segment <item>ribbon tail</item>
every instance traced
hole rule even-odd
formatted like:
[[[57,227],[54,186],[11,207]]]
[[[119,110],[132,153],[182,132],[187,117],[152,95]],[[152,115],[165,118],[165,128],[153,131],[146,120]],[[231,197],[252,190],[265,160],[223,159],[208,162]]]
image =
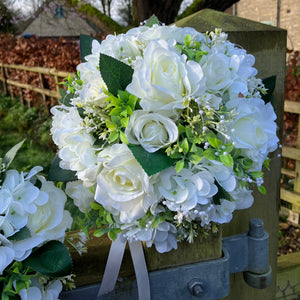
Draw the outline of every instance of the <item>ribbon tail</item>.
[[[133,263],[136,275],[137,284],[138,288],[139,300],[150,300],[150,287],[148,273],[145,259],[142,245],[141,241],[135,241],[133,242],[129,242],[129,245]]]
[[[112,243],[109,254],[104,273],[102,281],[97,297],[99,297],[110,292],[114,290],[115,285],[117,281],[118,276],[122,261],[125,249],[126,243],[126,242],[121,241],[120,235],[118,235],[117,239],[114,241]]]

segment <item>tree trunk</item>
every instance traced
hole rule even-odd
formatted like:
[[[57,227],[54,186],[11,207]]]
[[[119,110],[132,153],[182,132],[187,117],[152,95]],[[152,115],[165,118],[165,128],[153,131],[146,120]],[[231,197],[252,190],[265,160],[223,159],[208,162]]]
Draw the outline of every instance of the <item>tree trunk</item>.
[[[175,21],[175,18],[178,14],[179,9],[181,4],[183,0],[133,0],[132,7],[133,23],[137,25],[141,22],[149,18],[154,14],[155,14],[160,21],[166,24],[169,24]]]
[[[213,9],[219,11],[224,11],[231,6],[239,1],[240,0],[194,0],[194,2],[188,7],[186,9],[177,19],[180,19],[192,14],[196,12],[206,8]]]

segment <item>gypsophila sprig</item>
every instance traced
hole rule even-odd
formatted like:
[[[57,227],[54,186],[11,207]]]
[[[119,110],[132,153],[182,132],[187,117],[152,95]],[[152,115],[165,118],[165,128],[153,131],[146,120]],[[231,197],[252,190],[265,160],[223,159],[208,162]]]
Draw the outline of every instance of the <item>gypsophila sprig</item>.
[[[263,185],[263,172],[268,154],[277,148],[278,140],[276,133],[276,117],[272,104],[264,102],[262,97],[267,91],[261,79],[256,78],[257,71],[253,66],[256,59],[244,49],[228,41],[227,34],[220,29],[203,34],[191,28],[181,28],[161,25],[154,16],[149,22],[120,35],[109,35],[100,43],[96,39],[92,42],[90,53],[77,68],[78,76],[77,83],[68,84],[74,89],[70,107],[59,110],[60,106],[52,108],[53,119],[52,136],[57,146],[61,169],[74,171],[78,179],[76,189],[81,190],[80,197],[73,192],[74,201],[82,208],[92,201],[92,210],[97,211],[95,236],[100,236],[106,233],[113,239],[119,237],[123,240],[134,241],[144,241],[148,247],[154,245],[159,252],[166,252],[177,248],[177,242],[183,240],[192,242],[199,232],[203,234],[215,229],[218,224],[231,222],[233,211],[250,207],[253,202],[252,190],[257,187],[260,192],[265,193]],[[271,90],[275,87],[270,81]],[[86,222],[91,225],[91,219]]]

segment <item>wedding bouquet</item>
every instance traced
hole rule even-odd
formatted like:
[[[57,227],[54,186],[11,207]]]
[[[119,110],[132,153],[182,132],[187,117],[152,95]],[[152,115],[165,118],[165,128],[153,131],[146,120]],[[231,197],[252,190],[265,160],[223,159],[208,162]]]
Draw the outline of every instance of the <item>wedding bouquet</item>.
[[[263,183],[263,167],[268,167],[269,161],[268,154],[277,148],[278,140],[276,133],[275,113],[271,104],[264,101],[267,91],[262,81],[255,77],[258,71],[253,67],[255,58],[245,50],[227,40],[227,34],[218,29],[214,32],[203,34],[191,28],[179,28],[175,26],[162,26],[152,17],[145,25],[131,29],[125,34],[109,35],[101,43],[88,37],[82,37],[81,48],[83,62],[78,65],[75,79],[69,77],[66,83],[68,90],[58,106],[52,107],[53,121],[51,132],[55,143],[58,147],[59,167],[65,170],[70,170],[73,178],[67,185],[66,191],[82,212],[92,208],[98,211],[96,237],[106,233],[114,240],[118,237],[125,241],[143,241],[149,247],[154,245],[159,252],[166,252],[177,248],[177,242],[184,240],[192,242],[200,230],[216,230],[215,224],[229,223],[234,210],[249,208],[253,202],[252,191],[256,186],[261,193],[266,193]]]
[[[0,288],[2,300],[15,299],[25,300],[30,299],[57,299],[62,287],[62,281],[66,282],[72,268],[72,262],[68,250],[63,243],[66,229],[72,225],[72,218],[69,212],[63,209],[66,201],[66,195],[50,181],[46,181],[44,177],[39,174],[41,167],[34,167],[27,173],[20,172],[8,169],[18,150],[22,146],[23,141],[12,148],[0,161]]]

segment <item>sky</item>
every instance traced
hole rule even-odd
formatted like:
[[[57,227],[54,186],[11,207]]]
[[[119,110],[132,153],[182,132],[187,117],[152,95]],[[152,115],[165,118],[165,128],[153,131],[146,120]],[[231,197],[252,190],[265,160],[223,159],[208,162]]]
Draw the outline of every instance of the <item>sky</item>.
[[[8,0],[6,1],[12,3],[12,5],[8,7],[13,10],[20,11],[24,16],[28,16],[32,14],[42,1],[40,0]],[[111,14],[112,12],[112,17],[115,21],[120,22],[120,19],[117,12],[117,5],[123,1],[118,0],[114,0],[112,3],[112,9]],[[179,13],[180,13],[188,6],[194,1],[192,0],[183,0]],[[95,1],[96,0],[90,2],[97,3],[97,2],[101,5],[101,1]],[[101,6],[100,7],[96,7],[100,10],[101,10]]]

